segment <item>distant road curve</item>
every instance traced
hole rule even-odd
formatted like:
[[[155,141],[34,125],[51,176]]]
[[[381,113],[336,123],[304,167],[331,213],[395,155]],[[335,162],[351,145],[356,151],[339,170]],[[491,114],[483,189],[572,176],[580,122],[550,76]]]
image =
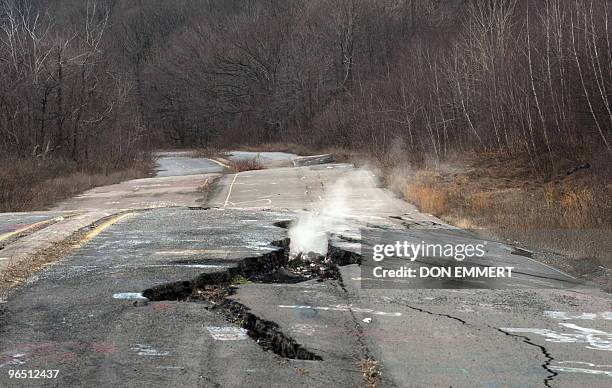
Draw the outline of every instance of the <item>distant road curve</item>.
[[[195,158],[191,156],[191,152],[187,151],[173,151],[171,152],[156,152],[157,162],[156,171],[157,169],[156,177],[182,176],[215,173],[221,173],[224,169],[223,165],[216,161],[205,158]]]

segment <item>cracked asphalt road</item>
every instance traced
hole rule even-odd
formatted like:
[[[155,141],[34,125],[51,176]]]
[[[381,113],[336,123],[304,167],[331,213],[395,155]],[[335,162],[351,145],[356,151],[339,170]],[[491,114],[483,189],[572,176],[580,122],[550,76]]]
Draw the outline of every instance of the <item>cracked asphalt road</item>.
[[[612,381],[612,298],[594,288],[550,289],[466,289],[444,290],[362,288],[362,270],[356,263],[340,267],[341,278],[291,284],[250,282],[238,285],[230,299],[244,306],[262,321],[273,322],[285,335],[324,360],[316,361],[290,359],[261,347],[241,330],[240,326],[201,301],[143,301],[139,294],[150,288],[196,279],[202,274],[222,273],[240,267],[248,258],[261,257],[282,249],[270,243],[286,238],[286,230],[275,226],[278,221],[294,219],[305,212],[315,211],[333,183],[354,169],[347,164],[333,164],[304,167],[271,169],[223,176],[205,203],[209,210],[169,207],[147,210],[137,209],[12,292],[0,308],[0,386],[166,386],[170,385],[235,387],[244,386],[365,386],[360,365],[366,359],[378,361],[380,372],[379,385],[393,387],[574,387],[579,386],[608,387]],[[354,250],[359,228],[383,228],[418,234],[406,228],[406,220],[428,228],[441,222],[369,183],[368,175],[360,174],[348,199],[351,215],[331,243],[347,251]],[[58,380],[9,380],[9,369],[43,369],[59,369]],[[530,274],[546,270],[515,256]]]
[[[322,364],[305,361],[287,361],[269,352],[263,352],[257,344],[249,339],[230,341],[217,341],[212,338],[207,327],[239,327],[196,303],[172,302],[153,302],[143,306],[134,307],[131,299],[116,299],[121,293],[139,293],[150,287],[175,280],[190,279],[204,272],[214,272],[237,265],[245,257],[255,256],[277,249],[268,242],[283,238],[283,231],[271,224],[282,215],[270,212],[254,214],[228,210],[206,211],[183,209],[160,209],[138,213],[115,224],[85,246],[43,272],[12,294],[7,303],[1,305],[0,350],[0,386],[18,386],[22,384],[50,384],[56,386],[170,386],[178,382],[187,386],[328,386],[338,379],[348,385],[352,383],[348,372],[343,374]],[[60,369],[59,377],[54,382],[8,380],[7,369]],[[307,368],[309,373],[300,373],[299,368]]]
[[[112,185],[94,188],[80,195],[57,204],[53,209],[61,211],[72,210],[127,209],[135,209],[180,206],[201,206],[205,199],[199,189],[208,181],[219,175],[225,169],[222,165],[209,159],[191,157],[189,152],[162,152],[157,154],[157,172],[155,177],[131,180]]]

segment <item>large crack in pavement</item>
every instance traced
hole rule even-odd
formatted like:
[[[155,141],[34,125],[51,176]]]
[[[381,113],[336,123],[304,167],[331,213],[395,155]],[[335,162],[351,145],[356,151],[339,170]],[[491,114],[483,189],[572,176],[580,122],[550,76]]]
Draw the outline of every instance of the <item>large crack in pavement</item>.
[[[304,276],[304,267],[300,266],[297,259],[289,260],[289,238],[270,243],[279,248],[264,255],[244,258],[237,266],[220,271],[200,274],[192,280],[177,281],[159,285],[142,291],[143,296],[153,302],[168,300],[201,303],[207,309],[223,315],[227,321],[238,325],[246,330],[249,337],[265,350],[269,350],[282,357],[299,360],[322,361],[322,357],[299,343],[292,337],[283,331],[277,323],[263,318],[255,314],[245,305],[229,298],[236,290],[235,283],[247,282],[258,283],[293,283],[315,279],[319,281],[329,279],[336,281],[348,300],[348,293],[342,280],[338,266],[360,263],[361,257],[354,253],[329,245],[329,250],[324,260],[317,263],[316,268]],[[355,332],[359,344],[361,357],[358,364],[362,374],[364,384],[369,387],[379,387],[381,375],[379,361],[375,360],[363,339],[363,330],[353,311],[349,308],[354,328],[346,328]],[[278,221],[275,226],[286,227],[287,223]]]
[[[292,338],[283,332],[278,324],[261,318],[249,311],[248,307],[226,298],[234,293],[233,283],[243,278],[249,281],[259,281],[260,276],[276,272],[287,265],[288,257],[288,240],[273,241],[271,245],[281,248],[260,256],[244,258],[236,267],[229,268],[223,271],[202,274],[191,280],[168,283],[144,290],[141,295],[152,301],[165,301],[169,300],[199,302],[204,302],[205,308],[221,313],[229,321],[237,324],[244,328],[252,339],[266,350],[270,350],[283,357],[292,359],[321,361],[322,357],[306,349]]]
[[[502,329],[488,326],[508,336],[513,337],[520,339],[525,343],[529,345],[537,348],[541,351],[544,356],[546,360],[541,366],[550,374],[544,379],[544,385],[547,387],[551,387],[550,383],[551,383],[554,377],[558,375],[558,372],[554,371],[550,367],[551,362],[555,360],[545,347],[537,344],[531,341],[528,337],[511,333],[506,331]]]
[[[307,349],[290,336],[283,332],[279,325],[274,322],[264,319],[250,312],[249,308],[238,302],[226,299],[217,307],[225,316],[228,320],[237,323],[246,330],[250,337],[254,339],[260,346],[266,350],[271,350],[282,357],[299,360],[322,361],[322,357]]]
[[[215,272],[201,274],[190,280],[179,281],[163,284],[142,291],[143,296],[152,301],[160,301],[173,300],[200,303],[208,310],[221,314],[227,321],[238,325],[246,330],[249,337],[265,350],[269,350],[284,358],[299,360],[322,361],[323,357],[285,332],[277,322],[265,319],[255,313],[246,305],[230,298],[237,290],[235,285],[245,283],[280,283],[285,284],[302,282],[306,280],[317,280],[330,279],[332,284],[339,288],[346,301],[350,318],[347,322],[346,329],[354,334],[360,357],[359,367],[363,375],[363,382],[370,387],[376,387],[383,382],[381,370],[383,365],[376,360],[365,339],[364,330],[350,303],[350,292],[344,283],[339,267],[354,264],[361,265],[362,255],[329,243],[327,256],[322,260],[316,262],[315,268],[328,267],[304,273],[304,267],[309,267],[289,259],[289,238],[270,243],[278,248],[264,255],[244,258],[234,267]],[[491,329],[506,336],[522,340],[527,345],[538,348],[545,358],[541,366],[547,374],[544,379],[544,385],[550,387],[554,377],[559,374],[549,367],[554,359],[545,347],[535,344],[526,337],[509,333],[499,328],[486,325]],[[419,313],[446,318],[480,331],[482,328],[452,314],[436,312],[409,304],[393,301],[397,304]],[[278,227],[285,228],[290,224],[283,221],[274,223]],[[391,379],[384,379],[388,385],[395,385]]]
[[[340,242],[329,243],[327,257],[315,264],[327,266],[326,270],[302,272],[304,265],[289,261],[289,238],[275,228],[262,229],[258,223],[258,234],[250,235],[241,226],[231,230],[235,236],[227,246],[228,241],[208,239],[198,244],[199,239],[187,240],[191,235],[208,235],[208,229],[189,229],[189,235],[181,234],[186,227],[182,224],[166,234],[168,240],[175,241],[177,235],[186,240],[180,245],[159,244],[149,248],[148,236],[139,231],[116,242],[120,248],[133,241],[148,248],[137,252],[138,257],[159,257],[151,267],[171,265],[195,264],[188,271],[167,273],[155,277],[157,285],[149,288],[153,278],[147,274],[129,291],[146,289],[141,293],[156,307],[154,302],[171,300],[193,302],[183,306],[206,313],[213,312],[218,315],[217,321],[227,321],[244,328],[252,340],[262,348],[287,359],[314,361],[321,369],[339,359],[343,368],[349,362],[358,362],[366,386],[391,385],[401,386],[402,380],[394,373],[389,350],[371,342],[369,338],[378,338],[379,322],[362,320],[360,314],[364,311],[351,304],[364,301],[353,295],[355,285],[349,275],[358,266],[339,268],[352,264],[360,265],[363,257]],[[253,304],[254,298],[243,297],[253,289],[277,289],[263,283],[277,283],[279,292],[285,290],[283,295],[300,296],[292,300],[297,307],[317,306],[313,303],[299,303],[305,301],[322,300],[343,303],[347,312],[340,327],[352,339],[341,344],[350,345],[350,353],[346,351],[349,347],[320,347],[325,339],[304,337],[310,334],[298,331],[292,323],[304,317],[298,314],[270,312],[267,308],[274,303],[264,300],[261,305]],[[453,314],[454,308],[439,308],[426,304],[389,298],[389,304],[396,303],[420,314],[412,315],[426,324],[431,323],[431,318],[421,314],[440,317],[453,321],[451,326],[466,325],[466,331],[478,330],[483,334],[512,344],[526,354],[535,356],[527,363],[535,369],[534,379],[536,383],[551,386],[558,373],[554,371],[554,359],[548,349],[532,342],[529,338],[507,332],[500,328],[479,323],[461,314]],[[158,214],[147,218],[134,218],[133,223],[114,233],[123,237],[124,230],[140,231],[151,227],[149,219],[165,226],[170,218],[178,218],[173,214],[159,220]],[[222,251],[217,247],[229,247],[235,250],[228,267],[216,268],[214,272],[192,272],[192,268],[215,268]],[[286,284],[302,282],[306,280],[313,282],[291,288],[298,291],[286,292]],[[286,213],[266,217],[265,228]],[[114,269],[111,264],[123,264],[124,258],[118,250],[117,259],[106,267]],[[308,323],[337,323],[330,313],[328,321],[319,319]],[[409,348],[418,349],[419,341],[412,339]],[[385,360],[390,360],[384,376],[381,371]],[[287,227],[289,223],[282,221],[273,224],[278,227]],[[93,245],[89,250],[97,253],[99,245]],[[400,320],[396,325],[401,328],[407,321]],[[166,283],[168,278],[185,280]],[[235,285],[251,282],[238,290]],[[339,354],[351,356],[345,359],[336,358]],[[268,241],[278,239],[271,243],[274,247],[270,252]],[[322,287],[311,287],[318,281]],[[255,257],[255,252],[268,251]],[[243,246],[256,247],[245,251]],[[89,259],[86,252],[82,257]],[[263,292],[256,295],[270,295]],[[235,222],[230,217],[228,223]],[[229,233],[224,230],[219,234]],[[349,368],[354,373],[357,369]],[[251,252],[244,255],[240,252]]]
[[[271,245],[279,248],[263,255],[252,257],[248,257],[240,261],[237,266],[228,268],[226,270],[209,273],[204,273],[191,280],[172,282],[153,287],[143,291],[143,295],[149,299],[154,301],[175,300],[188,300],[193,295],[196,290],[205,288],[210,285],[225,286],[229,286],[234,278],[239,275],[249,279],[261,274],[270,273],[286,265],[288,257],[287,250],[289,239],[271,242]]]
[[[266,385],[329,386],[336,380],[344,386],[359,386],[361,378],[357,367],[312,343],[283,319],[259,310],[243,300],[238,300],[242,305],[225,302],[233,284],[252,283],[240,288],[253,287],[283,289],[285,285],[257,284],[268,280],[263,274],[278,274],[286,264],[288,243],[282,230],[272,226],[273,221],[285,217],[287,213],[265,212],[258,213],[229,210],[196,211],[184,209],[155,209],[119,222],[42,272],[35,280],[17,288],[8,301],[0,305],[3,335],[0,344],[0,364],[13,360],[12,353],[25,354],[29,368],[50,367],[62,369],[59,385],[69,385],[79,381],[87,381],[94,385],[110,386],[120,384],[125,377],[141,385],[162,386],[178,379],[190,387],[215,384],[221,386]],[[152,287],[153,299],[188,300],[192,302],[149,302],[139,294]],[[141,343],[166,355],[144,355],[134,351]],[[5,374],[0,379],[0,386],[11,386]],[[69,351],[74,359],[63,358]],[[320,286],[334,282],[325,279]],[[320,284],[313,278],[308,284]],[[309,285],[294,285],[299,289]],[[99,352],[98,343],[105,347]],[[269,244],[276,239],[275,248]],[[199,276],[214,271],[219,273]],[[285,280],[280,276],[275,283]]]

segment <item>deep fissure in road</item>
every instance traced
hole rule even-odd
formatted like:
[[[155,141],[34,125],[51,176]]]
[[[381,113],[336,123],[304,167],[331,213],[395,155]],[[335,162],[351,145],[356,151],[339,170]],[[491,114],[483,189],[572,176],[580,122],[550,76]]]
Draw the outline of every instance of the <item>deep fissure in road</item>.
[[[201,274],[191,280],[172,282],[153,287],[143,291],[143,296],[152,301],[164,301],[171,300],[201,303],[208,309],[222,314],[229,321],[246,329],[249,336],[265,350],[270,350],[283,357],[292,359],[321,361],[322,357],[306,349],[290,336],[284,333],[278,324],[261,318],[251,312],[249,308],[229,298],[235,291],[234,285],[244,282],[263,283],[296,283],[309,280],[340,279],[338,265],[354,264],[358,262],[355,254],[330,246],[329,252],[326,256],[308,255],[295,259],[289,260],[289,246],[290,242],[288,238],[270,243],[279,248],[264,255],[245,258],[237,266],[221,271]]]

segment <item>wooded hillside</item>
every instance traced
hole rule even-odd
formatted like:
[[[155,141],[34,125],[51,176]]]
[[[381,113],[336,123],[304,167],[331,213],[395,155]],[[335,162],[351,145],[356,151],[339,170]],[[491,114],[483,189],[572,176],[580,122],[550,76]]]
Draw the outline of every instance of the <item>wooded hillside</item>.
[[[612,2],[604,0],[197,0],[186,1],[145,0],[0,0],[0,153],[22,157],[67,158],[79,164],[119,166],[134,158],[138,151],[151,145],[220,145],[290,141],[315,147],[332,146],[361,150],[381,158],[400,153],[444,159],[449,153],[470,150],[528,154],[536,168],[547,169],[554,165],[553,155],[577,159],[592,155],[609,159],[612,154]]]

